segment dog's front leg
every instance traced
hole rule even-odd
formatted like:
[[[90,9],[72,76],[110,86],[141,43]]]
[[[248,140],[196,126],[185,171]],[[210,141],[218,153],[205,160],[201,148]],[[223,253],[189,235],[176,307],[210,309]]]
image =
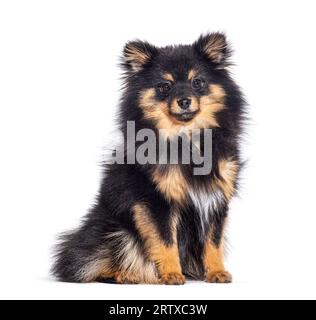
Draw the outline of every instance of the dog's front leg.
[[[176,215],[169,214],[169,224],[170,237],[169,241],[166,241],[157,227],[152,218],[152,215],[147,206],[143,204],[136,204],[133,208],[134,219],[137,231],[144,242],[148,258],[156,264],[158,271],[161,284],[177,285],[184,284],[185,278],[182,273],[181,268],[178,247],[176,229],[177,222]]]
[[[220,223],[213,227],[208,235],[205,240],[203,256],[203,261],[205,273],[206,281],[212,283],[232,283],[232,277],[230,273],[225,270],[224,263],[224,242],[223,231],[224,223]]]

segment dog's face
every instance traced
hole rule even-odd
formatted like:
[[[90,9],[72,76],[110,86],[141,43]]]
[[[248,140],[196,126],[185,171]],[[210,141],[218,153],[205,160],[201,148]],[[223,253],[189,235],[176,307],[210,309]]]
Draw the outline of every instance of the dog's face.
[[[225,108],[225,99],[226,93],[222,85],[227,75],[225,69],[230,52],[223,34],[215,33],[200,37],[193,45],[182,45],[174,47],[157,48],[145,42],[137,41],[127,43],[124,52],[123,61],[130,87],[137,91],[137,105],[141,110],[144,118],[153,122],[158,129],[165,129],[177,133],[182,127],[195,128],[213,128],[219,126],[217,114]]]

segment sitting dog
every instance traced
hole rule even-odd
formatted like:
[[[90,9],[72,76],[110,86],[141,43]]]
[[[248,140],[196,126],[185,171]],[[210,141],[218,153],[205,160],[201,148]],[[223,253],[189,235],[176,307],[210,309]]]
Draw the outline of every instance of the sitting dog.
[[[73,282],[110,281],[118,283],[183,284],[187,278],[203,280],[213,283],[230,283],[233,277],[224,268],[223,235],[230,201],[235,194],[241,165],[239,147],[243,121],[245,101],[239,88],[232,79],[229,73],[231,51],[223,33],[212,33],[202,36],[191,45],[181,45],[159,48],[143,41],[132,41],[127,43],[123,51],[122,64],[124,71],[124,84],[119,113],[119,127],[124,136],[123,159],[127,160],[130,150],[128,143],[128,123],[134,123],[135,130],[150,129],[159,139],[170,143],[183,132],[190,141],[195,130],[212,130],[211,150],[205,147],[203,140],[198,147],[204,154],[212,153],[211,170],[206,174],[195,175],[192,159],[187,163],[138,163],[117,163],[105,164],[104,175],[96,203],[77,230],[62,235],[56,251],[55,263],[52,272],[60,280]]]

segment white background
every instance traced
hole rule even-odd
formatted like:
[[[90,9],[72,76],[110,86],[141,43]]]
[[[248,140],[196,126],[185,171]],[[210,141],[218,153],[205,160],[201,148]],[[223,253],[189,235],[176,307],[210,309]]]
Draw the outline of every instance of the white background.
[[[316,155],[315,150],[315,74],[316,60],[315,29],[315,1],[187,1],[183,0],[163,1],[16,1],[12,0],[0,2],[0,250],[0,298],[74,298],[109,299],[148,298],[152,299],[173,298],[181,299],[254,298],[315,298],[316,266],[315,247],[316,243],[315,174]],[[249,161],[244,173],[240,199],[233,200],[229,227],[230,249],[227,264],[236,281],[230,285],[216,285],[194,282],[179,287],[161,286],[128,286],[104,284],[68,284],[55,282],[48,274],[51,249],[57,233],[76,226],[91,204],[98,188],[100,177],[100,162],[114,125],[114,117],[119,97],[119,79],[118,58],[125,41],[137,38],[145,39],[157,45],[193,42],[202,32],[225,30],[234,48],[234,76],[245,92],[248,99],[251,119],[244,145],[244,155]]]

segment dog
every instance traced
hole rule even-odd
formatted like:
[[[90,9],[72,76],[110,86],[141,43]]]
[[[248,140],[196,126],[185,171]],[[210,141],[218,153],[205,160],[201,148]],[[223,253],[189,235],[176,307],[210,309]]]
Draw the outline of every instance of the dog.
[[[231,50],[224,33],[215,32],[202,35],[191,45],[170,46],[159,48],[147,42],[138,40],[129,42],[125,45],[122,56],[122,63],[124,83],[119,111],[119,127],[126,142],[128,134],[127,123],[134,123],[136,132],[148,128],[163,140],[171,143],[180,132],[186,132],[189,141],[195,129],[212,131],[211,150],[206,149],[202,139],[199,148],[205,153],[212,152],[212,170],[206,174],[195,175],[192,161],[186,164],[178,163],[123,163],[104,164],[104,175],[96,203],[86,216],[78,229],[62,235],[57,246],[52,273],[58,280],[70,282],[91,282],[95,281],[136,284],[158,284],[181,285],[188,279],[204,280],[210,283],[230,283],[233,277],[224,267],[224,231],[230,201],[237,191],[241,167],[240,145],[246,102],[240,89],[229,74]],[[124,159],[129,156],[129,146],[124,143]]]

